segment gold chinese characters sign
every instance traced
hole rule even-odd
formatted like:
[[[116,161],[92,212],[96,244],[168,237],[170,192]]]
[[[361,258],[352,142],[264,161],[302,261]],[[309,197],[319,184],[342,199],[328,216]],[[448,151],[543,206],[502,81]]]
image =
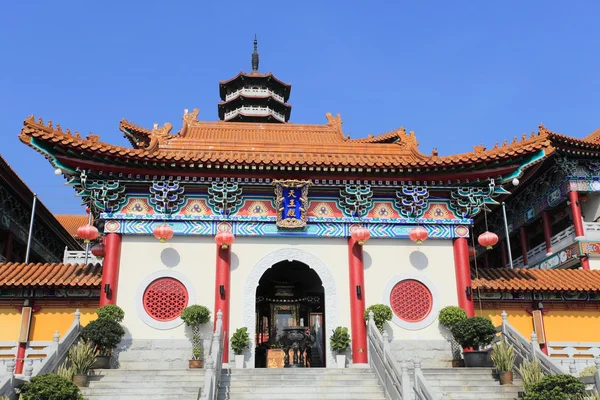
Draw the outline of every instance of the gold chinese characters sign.
[[[275,188],[276,199],[275,203],[277,211],[277,226],[280,228],[297,229],[306,227],[307,218],[308,196],[308,188],[312,183],[311,181],[289,180],[274,180],[273,184]]]

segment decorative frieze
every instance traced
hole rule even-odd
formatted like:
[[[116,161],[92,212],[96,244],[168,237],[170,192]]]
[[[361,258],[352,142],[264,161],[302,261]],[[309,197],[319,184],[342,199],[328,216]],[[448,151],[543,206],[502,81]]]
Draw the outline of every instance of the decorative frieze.
[[[455,211],[464,218],[471,218],[479,214],[482,210],[485,203],[497,203],[492,199],[496,189],[494,180],[491,180],[488,187],[465,187],[459,188],[451,192],[451,198],[450,205],[451,209]]]
[[[208,189],[208,204],[218,215],[227,216],[236,212],[242,204],[242,189],[237,182],[213,182]]]
[[[370,185],[346,185],[340,192],[340,204],[347,215],[354,217],[361,218],[371,209],[373,202],[372,198],[373,196],[373,191]]]
[[[170,215],[178,211],[185,200],[183,195],[184,193],[184,188],[179,181],[154,181],[150,187],[150,197],[149,202],[162,214]]]
[[[107,213],[112,213],[118,211],[122,205],[126,202],[125,191],[125,186],[121,185],[118,180],[89,180],[86,171],[81,171],[80,177],[73,176],[68,183],[74,186],[78,192],[77,196],[82,197],[83,203],[100,212]]]
[[[396,191],[396,205],[400,210],[401,215],[408,218],[420,218],[425,212],[429,204],[429,193],[427,187],[421,186],[403,186],[400,191]]]

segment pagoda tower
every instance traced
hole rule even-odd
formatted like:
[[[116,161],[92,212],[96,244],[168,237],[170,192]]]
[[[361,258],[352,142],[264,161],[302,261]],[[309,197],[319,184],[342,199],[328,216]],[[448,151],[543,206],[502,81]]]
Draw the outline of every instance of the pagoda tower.
[[[278,123],[288,122],[291,111],[291,105],[287,103],[291,90],[291,85],[278,80],[272,73],[263,74],[258,71],[259,65],[259,55],[257,49],[257,40],[255,35],[254,44],[254,50],[252,54],[252,73],[241,72],[236,76],[228,80],[219,82],[219,88],[221,100],[218,105],[219,118],[224,121]]]

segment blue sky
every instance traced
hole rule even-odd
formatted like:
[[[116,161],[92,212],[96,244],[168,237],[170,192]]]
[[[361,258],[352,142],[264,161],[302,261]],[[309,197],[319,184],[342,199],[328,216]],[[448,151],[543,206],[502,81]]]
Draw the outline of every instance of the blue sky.
[[[600,127],[600,41],[597,18],[600,13],[598,0],[551,1],[395,1],[381,2],[315,1],[287,2],[264,0],[259,2],[217,1],[109,1],[10,2],[0,5],[0,119],[2,134],[0,152],[54,213],[83,213],[73,190],[64,185],[44,158],[18,141],[22,122],[30,113],[78,131],[99,133],[102,141],[128,146],[117,128],[121,117],[146,127],[170,121],[177,128],[184,109],[199,108],[201,120],[217,120],[218,81],[230,78],[242,70],[250,70],[253,34],[258,34],[261,72],[272,72],[291,85],[292,121],[298,123],[325,123],[325,112],[341,113],[345,133],[355,138],[387,132],[402,126],[415,131],[422,151],[428,155],[435,146],[441,155],[471,151],[474,144],[492,145],[536,129],[541,121],[551,130],[580,138]]]

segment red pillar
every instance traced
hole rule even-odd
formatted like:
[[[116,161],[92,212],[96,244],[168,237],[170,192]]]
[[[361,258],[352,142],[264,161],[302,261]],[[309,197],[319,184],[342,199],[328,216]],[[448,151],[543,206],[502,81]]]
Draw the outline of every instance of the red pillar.
[[[501,249],[500,248],[501,256],[502,268],[506,268],[508,264],[507,250],[506,243],[506,239],[500,241],[500,245]]]
[[[468,243],[466,238],[455,238],[453,244],[454,254],[455,270],[457,289],[458,304],[467,314],[470,317],[474,316],[474,307],[472,295],[467,295],[467,290],[471,291],[471,280],[469,259],[468,252]]]
[[[528,250],[527,235],[525,227],[520,227],[520,243],[522,252],[523,264],[524,266],[528,266],[528,256],[527,254]]]
[[[552,249],[551,238],[552,236],[551,223],[550,217],[547,211],[542,211],[542,220],[544,236],[546,247],[547,252],[546,255],[551,255],[552,253]]]
[[[349,285],[351,318],[352,344],[352,360],[354,364],[364,364],[368,363],[367,351],[366,324],[364,319],[365,305],[364,271],[363,254],[363,248],[353,238],[349,238],[348,247],[349,245]]]
[[[570,191],[569,194],[570,205],[571,209],[575,232],[576,238],[584,238],[585,234],[579,201],[578,191]],[[582,269],[586,270],[590,269],[588,256],[581,257],[581,263]]]
[[[224,249],[217,243],[216,269],[215,292],[214,324],[216,324],[218,310],[221,310],[222,314],[222,325],[224,333],[223,363],[228,363],[229,331],[230,292],[230,273],[231,245]]]
[[[121,234],[113,233],[108,233],[104,239],[105,249],[105,256],[103,264],[102,282],[99,305],[102,306],[109,304],[116,304],[118,284],[120,262],[121,246],[122,238]]]

